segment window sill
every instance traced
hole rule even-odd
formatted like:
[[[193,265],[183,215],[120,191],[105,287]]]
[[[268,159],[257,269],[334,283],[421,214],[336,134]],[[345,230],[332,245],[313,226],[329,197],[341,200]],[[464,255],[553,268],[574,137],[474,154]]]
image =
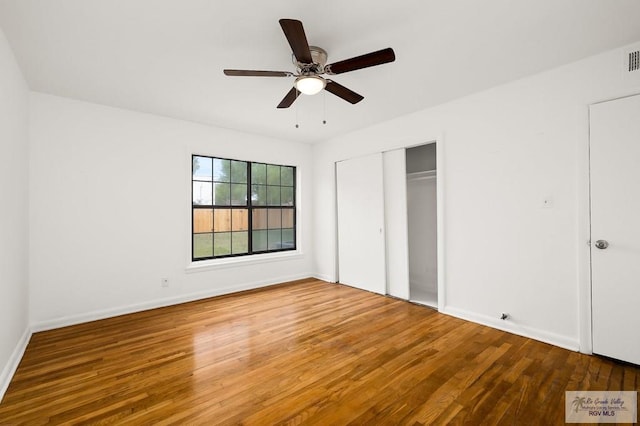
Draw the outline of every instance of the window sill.
[[[194,262],[190,262],[186,268],[186,272],[189,273],[201,272],[219,269],[253,265],[255,264],[268,263],[279,261],[285,261],[299,259],[303,258],[303,253],[299,250],[293,251],[262,254],[239,257],[219,259]]]

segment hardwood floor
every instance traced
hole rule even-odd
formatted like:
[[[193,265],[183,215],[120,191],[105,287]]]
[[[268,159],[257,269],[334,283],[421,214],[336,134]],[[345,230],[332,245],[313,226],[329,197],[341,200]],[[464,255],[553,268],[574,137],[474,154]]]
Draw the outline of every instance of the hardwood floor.
[[[564,390],[639,390],[640,368],[592,356],[587,356],[437,313],[428,308],[346,287],[310,279],[298,282],[123,316],[35,334],[0,406],[0,424],[259,424],[377,425],[394,424],[522,424],[541,425],[564,424]]]

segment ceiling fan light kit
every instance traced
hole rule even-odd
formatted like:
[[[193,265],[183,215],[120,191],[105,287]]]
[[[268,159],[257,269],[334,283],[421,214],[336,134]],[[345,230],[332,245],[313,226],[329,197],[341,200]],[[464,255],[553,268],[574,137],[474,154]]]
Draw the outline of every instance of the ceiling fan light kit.
[[[310,95],[315,95],[324,89],[352,104],[360,102],[364,97],[333,81],[322,77],[323,74],[334,75],[395,61],[395,54],[391,47],[331,64],[326,64],[328,56],[325,50],[316,46],[309,46],[302,23],[298,20],[290,19],[280,19],[279,23],[289,43],[293,53],[293,62],[296,67],[296,73],[284,71],[269,71],[225,69],[224,74],[228,76],[290,77],[296,77],[293,86],[277,107],[282,108],[289,108],[297,98],[299,93]]]
[[[297,77],[294,83],[297,90],[303,94],[308,95],[314,95],[318,93],[324,89],[326,85],[326,80],[323,78],[316,75],[311,75],[307,76],[301,76]]]

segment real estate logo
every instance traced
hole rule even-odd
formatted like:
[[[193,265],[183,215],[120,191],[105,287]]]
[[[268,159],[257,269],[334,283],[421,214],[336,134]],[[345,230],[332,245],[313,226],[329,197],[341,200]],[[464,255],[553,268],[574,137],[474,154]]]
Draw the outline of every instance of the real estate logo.
[[[565,391],[565,419],[566,423],[637,423],[637,391]]]

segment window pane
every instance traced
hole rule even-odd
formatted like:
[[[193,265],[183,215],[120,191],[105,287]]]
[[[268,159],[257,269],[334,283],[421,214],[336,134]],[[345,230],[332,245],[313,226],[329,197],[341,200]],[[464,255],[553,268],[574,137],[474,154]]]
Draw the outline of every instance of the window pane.
[[[232,231],[244,231],[248,230],[248,209],[231,209],[232,223]]]
[[[254,230],[259,229],[267,229],[267,209],[254,209],[252,212],[252,227]]]
[[[238,183],[247,183],[247,163],[242,161],[231,161],[231,182]]]
[[[281,205],[286,206],[293,206],[293,187],[282,187],[281,193],[282,193]]]
[[[231,254],[231,235],[230,231],[225,233],[214,233],[214,256],[219,256]]]
[[[281,175],[282,183],[280,183],[284,186],[293,186],[294,182],[293,175],[293,167],[287,167],[283,166],[282,168],[281,166]]]
[[[294,209],[282,209],[282,227],[285,228],[293,228],[294,226],[294,213],[295,213]]]
[[[259,206],[266,205],[266,189],[267,187],[263,185],[252,185],[252,196],[251,194],[252,204],[255,205]]]
[[[232,232],[232,254],[248,253],[248,234],[247,230],[242,232]]]
[[[247,206],[247,184],[231,184],[231,205],[238,205]]]
[[[281,187],[277,186],[268,186],[267,189],[267,204],[270,205],[275,206],[279,206],[280,204]]]
[[[193,155],[192,160],[192,198],[193,256],[194,260],[234,255],[250,254],[249,245],[252,249],[252,253],[295,248],[295,201],[296,171],[295,167]]]
[[[194,180],[212,181],[212,159],[207,157],[203,157],[193,156],[192,159],[192,171]]]
[[[226,183],[214,183],[215,195],[215,205],[230,205],[230,184]]]
[[[253,247],[252,247],[254,252],[263,251],[267,250],[267,230],[261,230],[259,231],[252,231],[252,241]]]
[[[266,164],[252,163],[251,167],[252,181],[253,184],[267,184],[266,173]]]
[[[217,159],[213,159],[213,173],[214,181],[223,182],[230,182],[230,160]]]
[[[282,227],[281,216],[281,209],[268,209],[268,228],[271,229],[280,228]]]
[[[267,165],[267,184],[270,185],[279,185],[281,184],[280,173],[280,166],[272,165]]]
[[[271,250],[275,250],[280,249],[282,248],[281,233],[281,229],[271,229],[267,231],[268,233],[268,249]]]
[[[212,201],[212,183],[208,182],[193,181],[193,205],[211,205]]]
[[[208,232],[212,232],[213,228],[213,209],[193,209],[193,232],[196,233]]]
[[[215,209],[213,219],[214,217],[214,226],[213,228],[214,232],[227,232],[231,230],[231,209]]]
[[[198,258],[213,257],[213,233],[206,233],[204,234],[193,234],[193,258]]]
[[[294,238],[294,229],[282,229],[282,248],[289,249],[291,249],[295,247]]]

